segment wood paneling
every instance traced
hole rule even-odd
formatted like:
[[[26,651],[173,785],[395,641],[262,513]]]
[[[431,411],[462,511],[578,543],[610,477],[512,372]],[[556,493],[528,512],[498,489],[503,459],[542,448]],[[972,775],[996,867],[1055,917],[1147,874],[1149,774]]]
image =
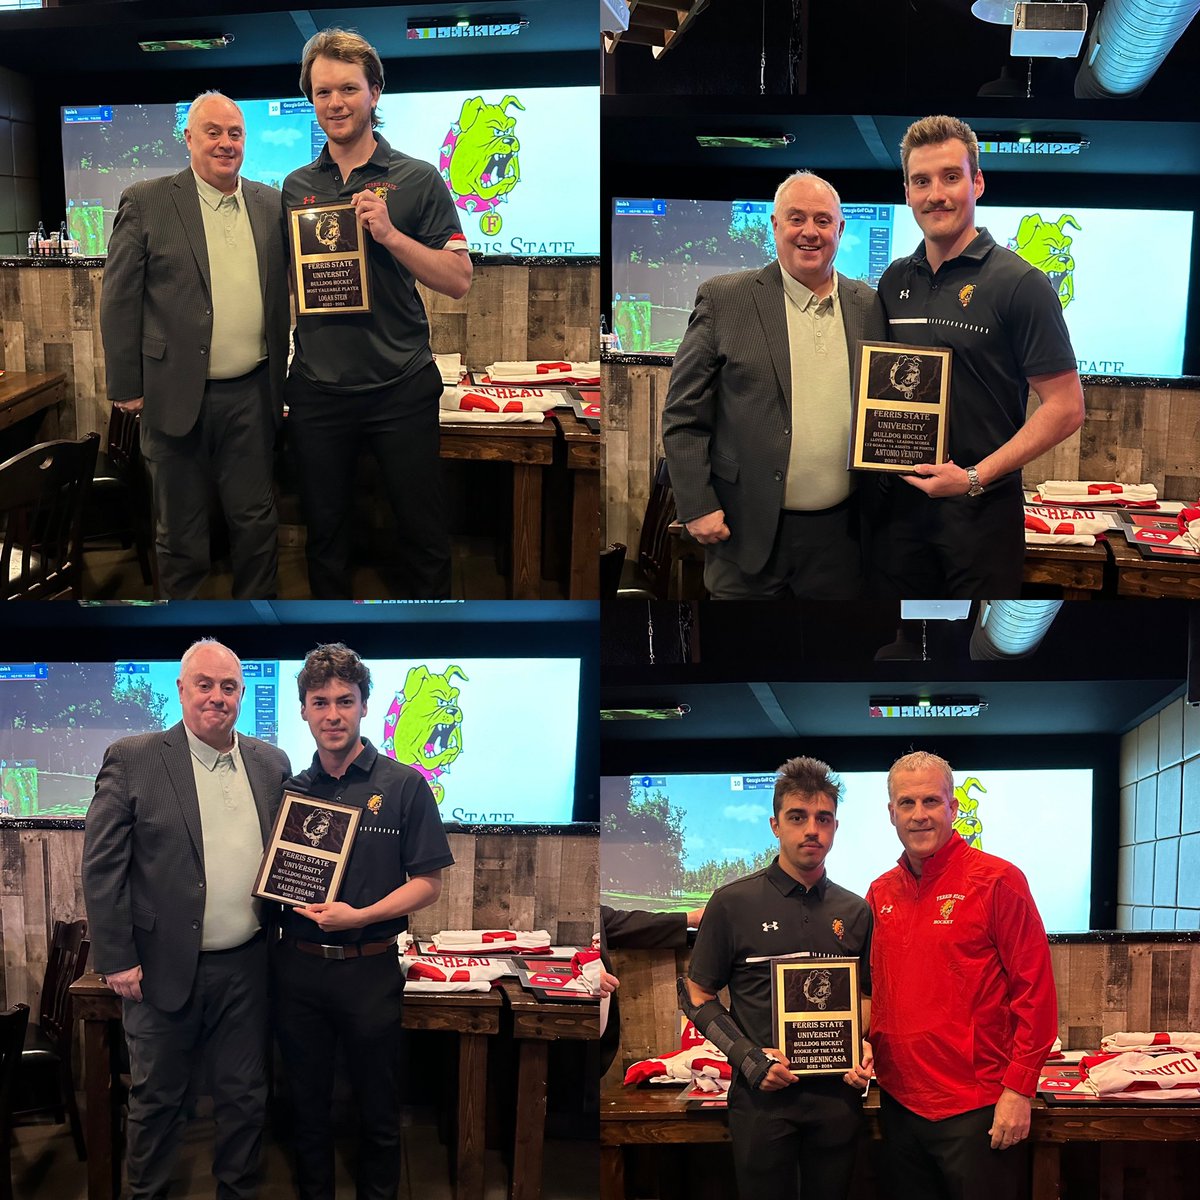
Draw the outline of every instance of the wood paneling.
[[[1200,1030],[1200,943],[1140,942],[1117,943],[1083,942],[1051,945],[1051,956],[1059,1003],[1059,1034],[1066,1049],[1096,1048],[1102,1036],[1119,1031]],[[610,955],[620,986],[621,1047],[602,1087],[618,1084],[628,1064],[678,1047],[676,977],[686,972],[689,952],[613,950]]]
[[[413,917],[412,932],[424,938],[442,928],[477,928],[487,926],[547,929],[556,944],[590,944],[598,911],[598,837],[586,835],[448,834],[455,865],[444,873],[440,900]],[[53,919],[77,920],[86,916],[80,879],[84,834],[82,830],[0,830],[0,934],[3,1007],[23,1000],[36,1011]]]
[[[472,288],[462,301],[420,289],[430,319],[432,348],[438,352],[462,354],[467,365],[480,368],[496,360],[559,359],[586,361],[598,358],[599,266],[563,264],[540,266],[475,264]],[[99,319],[102,267],[0,267],[0,367],[16,371],[64,370],[68,378],[60,429],[63,437],[78,437],[95,430],[105,435],[109,411]]]
[[[1022,475],[1028,489],[1047,479],[1097,479],[1153,483],[1165,498],[1190,500],[1200,494],[1200,390],[1090,385],[1085,387],[1086,418],[1080,431],[1026,466]],[[661,452],[661,411],[666,398],[671,368],[605,363],[604,368],[607,459],[604,486],[606,502],[605,544],[619,540],[632,548],[636,543],[656,461]],[[1029,412],[1035,412],[1040,401],[1031,392]]]

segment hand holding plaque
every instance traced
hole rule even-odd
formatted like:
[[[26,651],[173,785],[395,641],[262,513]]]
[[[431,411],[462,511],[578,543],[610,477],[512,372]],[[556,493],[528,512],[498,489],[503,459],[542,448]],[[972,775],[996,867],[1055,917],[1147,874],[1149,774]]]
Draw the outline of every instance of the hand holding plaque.
[[[324,801],[287,791],[284,796],[253,890],[253,896],[294,906],[331,902],[335,900],[351,849],[361,812],[356,807]]]
[[[862,343],[859,350],[849,461],[849,468],[902,473],[921,463],[940,464],[947,458],[949,393],[952,350],[890,343]]]
[[[860,1061],[862,1050],[861,1005],[857,958],[792,957],[771,959],[772,1009],[772,1031],[776,1044],[787,1057],[790,1070],[797,1076],[832,1075],[842,1076]]]
[[[298,316],[326,315],[370,312],[368,261],[363,228],[352,204],[347,202],[290,209],[291,246]]]

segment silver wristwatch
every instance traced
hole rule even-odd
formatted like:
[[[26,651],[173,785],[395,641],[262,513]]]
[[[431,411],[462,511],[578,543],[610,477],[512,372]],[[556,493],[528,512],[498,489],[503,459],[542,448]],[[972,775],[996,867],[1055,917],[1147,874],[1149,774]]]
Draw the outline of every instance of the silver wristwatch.
[[[970,486],[967,495],[973,497],[979,496],[984,492],[984,488],[979,479],[976,468],[977,467],[972,466],[965,468]]]

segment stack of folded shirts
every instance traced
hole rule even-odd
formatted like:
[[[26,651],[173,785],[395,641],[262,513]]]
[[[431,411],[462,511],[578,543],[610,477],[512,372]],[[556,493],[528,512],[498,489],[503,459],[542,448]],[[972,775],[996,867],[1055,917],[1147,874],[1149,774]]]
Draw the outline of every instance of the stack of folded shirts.
[[[527,955],[548,953],[551,948],[549,933],[545,930],[521,931],[490,929],[492,930],[442,930],[433,935],[433,951],[456,954],[475,952],[484,952]]]
[[[1039,485],[1035,499],[1047,503],[1065,504],[1110,505],[1120,507],[1134,507],[1153,508],[1157,506],[1157,490],[1154,485],[1142,483],[1134,484],[1109,481],[1074,481],[1048,480]]]
[[[1200,1051],[1200,1033],[1188,1031],[1142,1032],[1118,1032],[1103,1038],[1100,1044],[1101,1053],[1113,1053],[1134,1050],[1149,1053],[1157,1053],[1169,1051]]]
[[[1160,1053],[1146,1053],[1131,1050],[1115,1053],[1085,1056],[1079,1065],[1084,1078],[1082,1089],[1107,1101],[1171,1103],[1200,1100],[1200,1052],[1171,1050]]]
[[[1026,507],[1024,517],[1025,541],[1027,545],[1071,545],[1094,546],[1098,538],[1102,539],[1111,523],[1104,517],[1086,517],[1074,515],[1061,519],[1054,516],[1043,515]]]
[[[462,354],[439,354],[435,353],[433,357],[440,374],[443,384],[447,386],[454,386],[458,384],[466,373],[462,363]]]
[[[406,978],[406,992],[446,993],[451,992],[488,992],[493,982],[504,975],[506,969],[499,965],[486,965],[466,967],[456,967],[440,965],[434,960],[426,958],[401,957],[401,969]]]
[[[1180,531],[1179,540],[1195,552],[1200,553],[1200,500],[1196,505],[1183,508],[1178,515],[1178,520]]]
[[[577,385],[598,385],[600,381],[600,364],[597,360],[588,362],[544,361],[518,361],[496,362],[488,366],[483,382],[490,384]]]

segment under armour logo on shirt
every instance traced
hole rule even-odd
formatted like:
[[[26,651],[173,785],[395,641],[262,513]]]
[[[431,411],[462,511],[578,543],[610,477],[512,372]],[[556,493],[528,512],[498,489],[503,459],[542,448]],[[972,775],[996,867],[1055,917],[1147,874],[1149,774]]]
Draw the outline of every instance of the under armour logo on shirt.
[[[907,299],[910,297],[910,293],[909,289],[903,289],[899,294],[899,299]]]
[[[892,912],[895,905],[889,904],[881,906],[880,910],[881,914],[884,914]]]
[[[779,927],[777,921],[773,921],[769,923],[767,922],[762,922],[762,929],[764,932],[773,930],[777,931]]]

